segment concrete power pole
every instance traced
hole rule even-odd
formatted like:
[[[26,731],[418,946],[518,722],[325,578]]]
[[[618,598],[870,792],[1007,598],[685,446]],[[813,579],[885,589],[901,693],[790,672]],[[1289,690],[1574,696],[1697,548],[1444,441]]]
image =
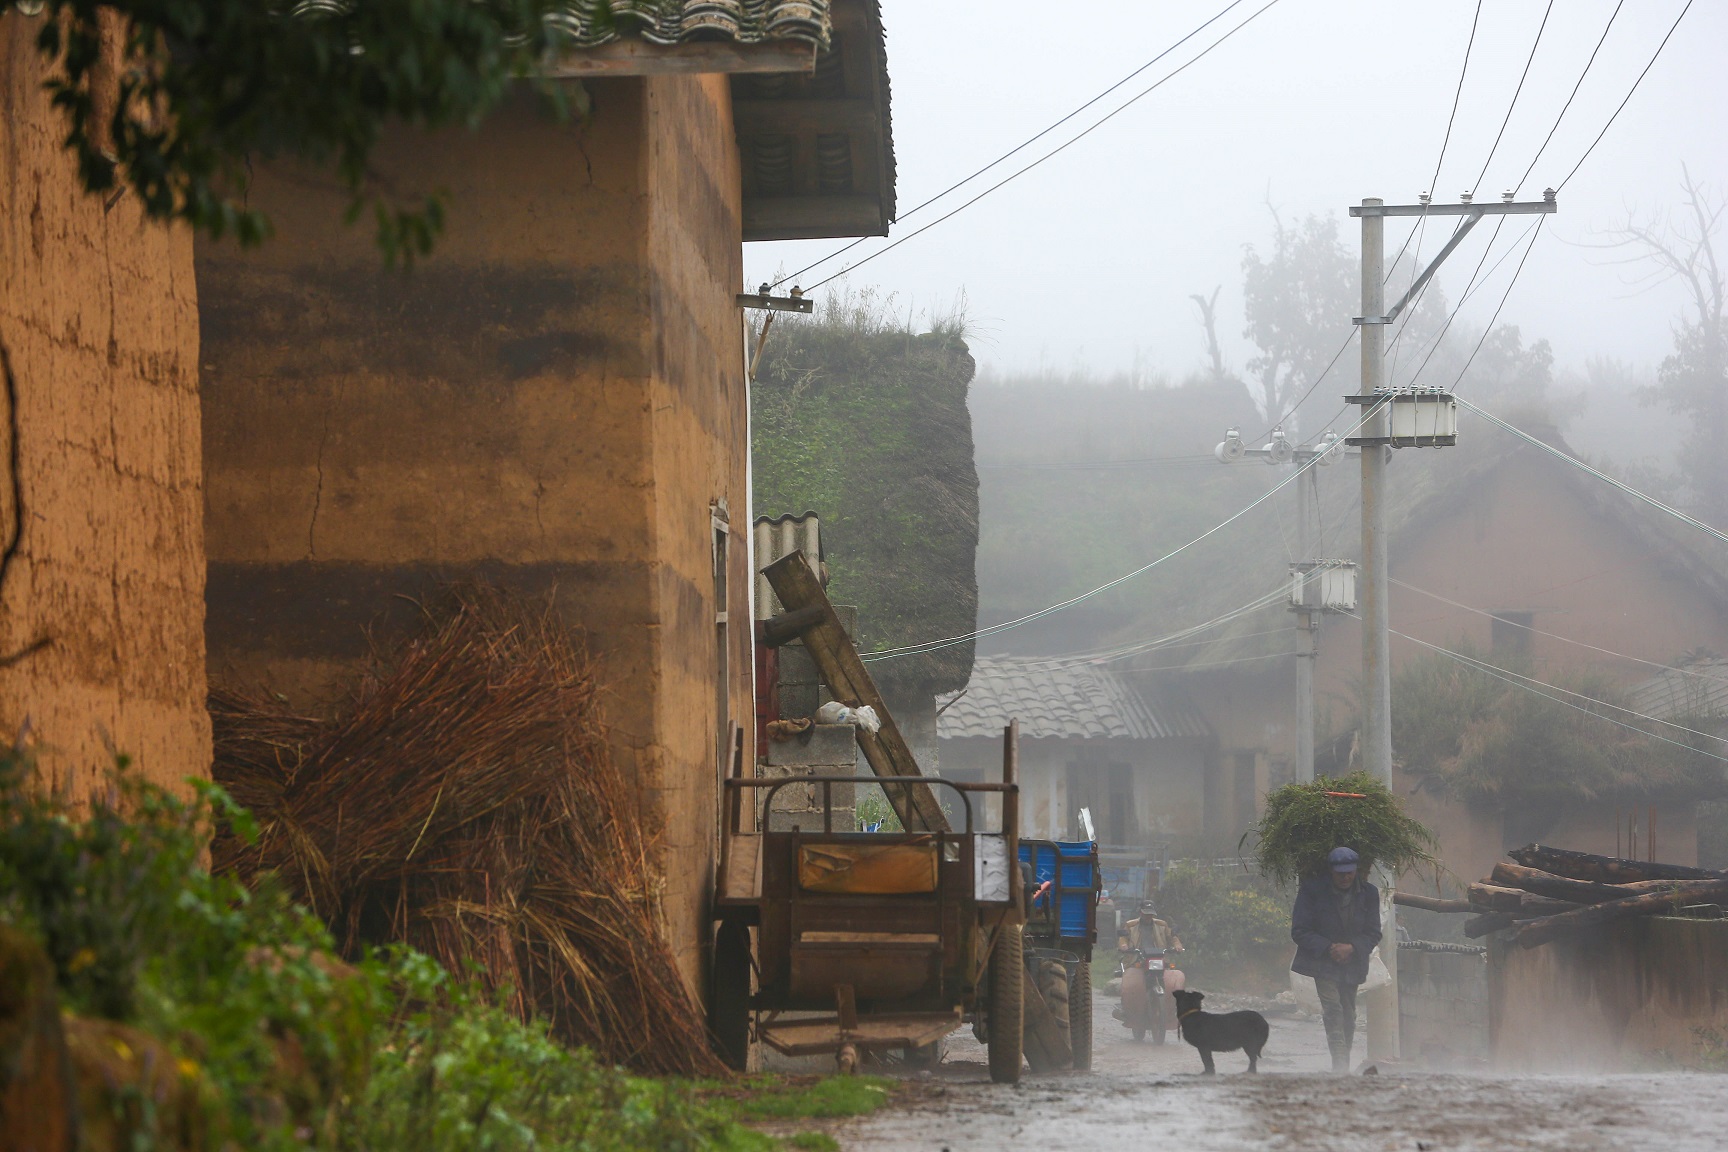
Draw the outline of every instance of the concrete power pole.
[[[1425,193],[1419,204],[1387,206],[1378,198],[1365,199],[1349,213],[1361,219],[1361,316],[1354,318],[1361,331],[1361,394],[1346,399],[1364,406],[1364,423],[1347,442],[1361,446],[1361,504],[1363,668],[1364,717],[1362,747],[1365,771],[1393,786],[1385,472],[1392,447],[1437,447],[1456,444],[1456,403],[1449,394],[1436,389],[1389,389],[1385,379],[1385,329],[1414,299],[1442,263],[1485,215],[1554,213],[1557,209],[1555,192],[1549,188],[1540,202],[1516,202],[1508,191],[1499,203],[1475,204],[1467,192],[1459,204],[1433,204]],[[1392,309],[1384,310],[1384,219],[1388,216],[1419,216],[1452,215],[1463,217],[1450,239]],[[1396,922],[1389,899],[1383,902],[1382,958],[1393,978],[1390,985],[1366,994],[1369,1060],[1400,1057]],[[1396,877],[1384,873],[1380,878],[1387,893],[1395,886]]]

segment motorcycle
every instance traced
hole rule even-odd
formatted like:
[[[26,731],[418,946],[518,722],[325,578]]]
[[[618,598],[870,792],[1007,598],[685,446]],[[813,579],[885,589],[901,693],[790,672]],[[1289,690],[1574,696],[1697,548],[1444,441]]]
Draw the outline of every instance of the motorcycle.
[[[1163,1045],[1166,1041],[1170,1018],[1169,993],[1186,987],[1184,975],[1179,969],[1169,967],[1167,951],[1163,949],[1128,949],[1119,971],[1122,1005],[1115,1015],[1132,1031],[1135,1041],[1143,1041],[1147,1033],[1151,1032],[1154,1045]]]

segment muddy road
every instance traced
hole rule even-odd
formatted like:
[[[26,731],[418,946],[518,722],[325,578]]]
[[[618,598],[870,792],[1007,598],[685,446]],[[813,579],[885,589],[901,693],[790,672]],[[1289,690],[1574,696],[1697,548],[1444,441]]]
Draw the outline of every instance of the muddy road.
[[[1164,1047],[1135,1043],[1109,1015],[1116,1002],[1099,997],[1094,1008],[1098,1036],[1093,1073],[1028,1076],[1015,1088],[990,1085],[981,1050],[965,1030],[953,1039],[941,1074],[922,1085],[909,1104],[835,1130],[847,1152],[910,1150],[970,1152],[1041,1149],[1093,1152],[1241,1152],[1252,1149],[1330,1152],[1562,1150],[1580,1152],[1638,1149],[1676,1152],[1728,1149],[1728,1077],[1690,1074],[1493,1078],[1484,1074],[1412,1072],[1374,1076],[1331,1077],[1319,1020],[1275,1020],[1258,1076],[1242,1075],[1247,1061],[1238,1053],[1218,1055],[1219,1077],[1201,1077],[1197,1053],[1174,1037]]]

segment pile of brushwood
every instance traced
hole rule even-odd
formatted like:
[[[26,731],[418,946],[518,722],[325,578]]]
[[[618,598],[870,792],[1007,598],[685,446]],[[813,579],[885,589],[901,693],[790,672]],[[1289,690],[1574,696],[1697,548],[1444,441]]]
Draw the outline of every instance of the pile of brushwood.
[[[552,610],[481,588],[465,588],[426,608],[422,633],[393,651],[375,656],[352,698],[333,719],[301,715],[270,694],[213,693],[216,780],[256,820],[257,836],[218,835],[213,866],[252,885],[271,875],[328,926],[342,955],[353,960],[375,945],[408,944],[453,972],[472,972],[489,993],[505,996],[518,1018],[544,1020],[555,1038],[642,1073],[690,1075],[718,1072],[700,1011],[689,995],[663,937],[651,838],[642,825],[635,792],[608,754],[596,669]]]
[[[1262,818],[1248,835],[1255,839],[1255,859],[1259,870],[1279,884],[1327,872],[1327,855],[1338,846],[1349,847],[1358,853],[1364,874],[1379,865],[1394,873],[1431,870],[1437,866],[1432,851],[1437,845],[1428,829],[1408,815],[1384,783],[1362,771],[1335,778],[1320,777],[1311,783],[1291,783],[1269,793]]]
[[[1625,860],[1531,844],[1508,853],[1512,862],[1500,861],[1486,880],[1468,886],[1466,900],[1435,900],[1399,892],[1396,902],[1432,910],[1475,913],[1465,924],[1464,933],[1473,938],[1508,929],[1507,941],[1528,949],[1572,932],[1638,916],[1682,911],[1691,906],[1728,903],[1728,874],[1664,863]]]
[[[638,1152],[771,1149],[775,1143],[736,1124],[732,1107],[679,1080],[637,1079],[582,1051],[553,1042],[542,1024],[525,1024],[476,985],[404,946],[367,952],[350,964],[334,957],[329,931],[267,877],[253,890],[203,867],[212,827],[219,820],[243,843],[255,833],[248,815],[208,783],[179,798],[121,772],[110,794],[72,812],[33,789],[28,759],[0,749],[0,1148],[78,1149],[82,1152],[379,1152],[406,1148],[419,1152]]]

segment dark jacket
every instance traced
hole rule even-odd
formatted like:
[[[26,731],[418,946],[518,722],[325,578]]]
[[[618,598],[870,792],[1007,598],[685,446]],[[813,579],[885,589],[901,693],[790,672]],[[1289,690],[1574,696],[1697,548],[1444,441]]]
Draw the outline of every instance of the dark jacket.
[[[1359,878],[1356,884],[1354,901],[1346,924],[1329,875],[1305,879],[1301,882],[1292,915],[1291,936],[1298,948],[1291,967],[1294,972],[1318,979],[1358,986],[1365,981],[1371,952],[1381,938],[1378,888]],[[1333,961],[1327,952],[1332,943],[1352,943],[1355,952],[1344,965]]]

